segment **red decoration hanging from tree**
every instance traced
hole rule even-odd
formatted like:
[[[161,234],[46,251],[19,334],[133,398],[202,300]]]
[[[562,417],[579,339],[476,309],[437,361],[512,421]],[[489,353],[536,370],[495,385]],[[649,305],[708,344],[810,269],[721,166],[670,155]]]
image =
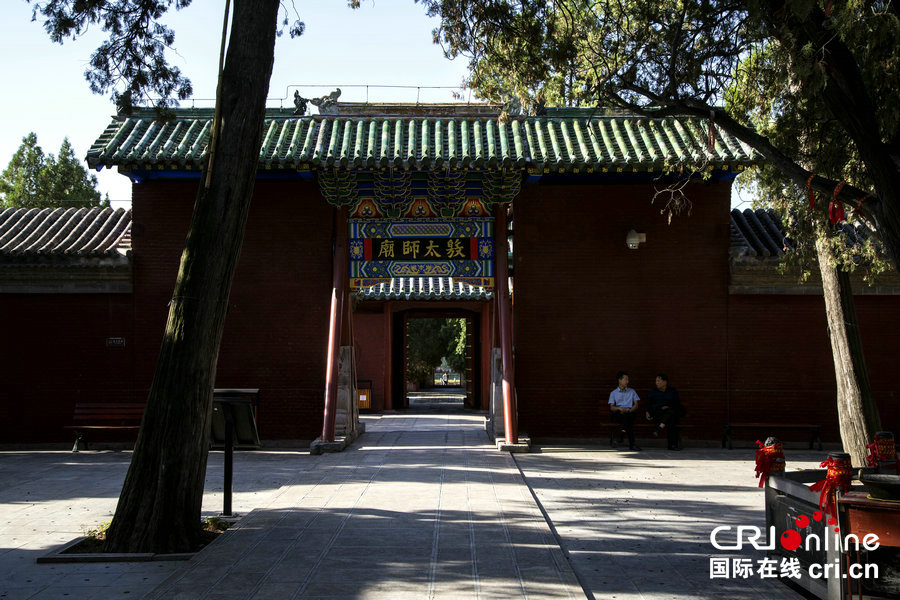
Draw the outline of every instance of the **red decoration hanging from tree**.
[[[807,181],[807,192],[810,200],[809,205],[809,210],[813,210],[815,203],[815,193],[811,187],[811,183],[815,175],[811,174]]]
[[[833,198],[829,205],[828,211],[829,215],[829,219],[832,225],[835,225],[837,222],[845,220],[845,213],[843,203],[838,201],[838,197],[845,184],[843,181],[837,184],[834,190]]]
[[[856,207],[852,212],[851,210],[851,214],[858,214],[864,201],[871,197],[871,194],[867,194],[861,199],[860,199]]]

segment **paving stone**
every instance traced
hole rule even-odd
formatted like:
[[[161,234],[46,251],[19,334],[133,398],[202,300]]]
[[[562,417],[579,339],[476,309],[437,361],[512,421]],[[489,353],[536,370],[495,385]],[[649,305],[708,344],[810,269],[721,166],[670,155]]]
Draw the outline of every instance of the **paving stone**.
[[[242,517],[232,529],[189,562],[35,565],[35,557],[110,518],[130,459],[129,452],[0,452],[0,478],[15,483],[0,489],[0,598],[113,598],[251,600],[292,598],[379,599],[584,598],[586,588],[594,598],[625,600],[800,598],[777,581],[709,580],[709,532],[715,524],[761,524],[763,517],[762,496],[753,477],[752,454],[712,449],[689,449],[677,454],[650,448],[638,456],[597,447],[537,446],[532,454],[506,454],[495,451],[478,414],[405,413],[365,417],[368,431],[343,452],[318,456],[284,449],[236,453],[234,509]],[[211,452],[202,514],[217,515],[221,508],[222,454]],[[816,466],[823,459],[818,452],[788,456],[791,466]],[[554,529],[544,520],[541,508],[548,513]]]

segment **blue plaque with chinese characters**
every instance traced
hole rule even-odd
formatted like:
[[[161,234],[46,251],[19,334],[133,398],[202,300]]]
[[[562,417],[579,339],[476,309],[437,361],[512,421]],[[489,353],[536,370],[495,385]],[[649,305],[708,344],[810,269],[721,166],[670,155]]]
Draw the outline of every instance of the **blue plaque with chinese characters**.
[[[493,290],[494,263],[493,218],[460,218],[443,220],[385,219],[351,219],[349,223],[350,283],[352,290],[388,281],[396,277],[448,277]]]

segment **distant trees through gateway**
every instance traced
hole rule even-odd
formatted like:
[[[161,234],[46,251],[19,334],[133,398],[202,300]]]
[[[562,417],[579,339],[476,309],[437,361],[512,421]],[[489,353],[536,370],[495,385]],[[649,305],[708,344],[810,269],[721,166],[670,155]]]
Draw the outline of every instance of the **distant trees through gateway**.
[[[422,387],[441,384],[441,373],[447,373],[447,383],[455,382],[460,385],[460,375],[465,370],[466,318],[412,318],[407,321],[406,336],[406,373],[407,381]]]

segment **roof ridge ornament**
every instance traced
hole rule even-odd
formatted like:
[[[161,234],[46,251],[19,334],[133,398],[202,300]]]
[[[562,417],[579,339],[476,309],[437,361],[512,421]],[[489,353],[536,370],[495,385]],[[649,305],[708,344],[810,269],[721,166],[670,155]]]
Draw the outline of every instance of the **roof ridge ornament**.
[[[332,92],[317,98],[305,98],[300,95],[299,90],[295,90],[294,99],[295,109],[293,115],[305,116],[308,110],[308,103],[316,106],[321,111],[335,105],[342,92],[340,88],[337,88]]]

